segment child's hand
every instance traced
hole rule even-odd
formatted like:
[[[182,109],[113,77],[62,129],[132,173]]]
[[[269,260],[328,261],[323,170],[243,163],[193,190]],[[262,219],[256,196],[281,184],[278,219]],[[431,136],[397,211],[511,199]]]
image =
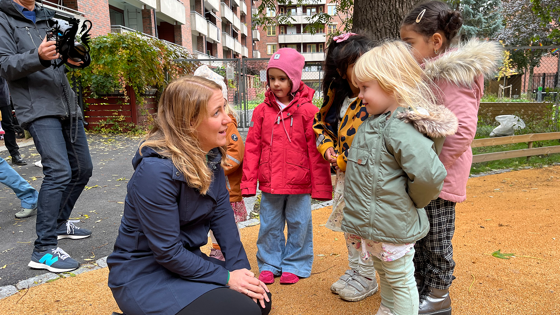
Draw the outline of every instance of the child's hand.
[[[335,163],[336,165],[337,155],[332,147],[331,147],[327,149],[325,153],[325,158],[328,162],[332,164]]]

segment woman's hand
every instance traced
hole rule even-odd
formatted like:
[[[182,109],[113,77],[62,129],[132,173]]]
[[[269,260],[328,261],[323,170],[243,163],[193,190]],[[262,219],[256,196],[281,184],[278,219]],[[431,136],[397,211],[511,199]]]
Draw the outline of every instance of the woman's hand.
[[[260,281],[259,279],[255,278],[254,273],[246,269],[238,269],[240,270],[230,271],[230,279],[228,283],[229,287],[234,290],[238,292],[242,293],[250,297],[256,302],[260,301],[261,306],[264,308],[265,306],[264,300],[268,302],[270,301],[266,292],[270,292],[269,291],[265,284]]]

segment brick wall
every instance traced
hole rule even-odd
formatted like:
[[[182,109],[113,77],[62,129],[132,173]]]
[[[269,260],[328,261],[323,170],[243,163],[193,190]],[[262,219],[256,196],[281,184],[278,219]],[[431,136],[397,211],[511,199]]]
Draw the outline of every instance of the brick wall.
[[[142,12],[143,28],[143,32],[149,35],[155,36],[154,13],[153,15],[153,9],[143,9]]]
[[[91,34],[93,37],[110,33],[110,22],[109,5],[107,0],[76,0],[74,3],[74,0],[64,1],[65,6],[79,11],[84,13],[87,19],[91,20],[93,26],[91,32]]]

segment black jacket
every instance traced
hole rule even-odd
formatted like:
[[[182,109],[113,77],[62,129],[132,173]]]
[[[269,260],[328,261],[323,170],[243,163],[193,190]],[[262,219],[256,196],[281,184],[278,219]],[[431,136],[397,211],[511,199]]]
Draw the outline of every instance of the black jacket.
[[[43,117],[69,117],[70,113],[81,119],[82,115],[76,102],[75,95],[65,75],[65,67],[53,68],[50,61],[41,61],[38,54],[38,48],[50,28],[47,23],[48,19],[54,17],[54,11],[35,5],[36,20],[35,24],[24,16],[17,8],[12,0],[1,0],[0,5],[0,76],[7,80],[19,123],[25,128],[34,120]]]

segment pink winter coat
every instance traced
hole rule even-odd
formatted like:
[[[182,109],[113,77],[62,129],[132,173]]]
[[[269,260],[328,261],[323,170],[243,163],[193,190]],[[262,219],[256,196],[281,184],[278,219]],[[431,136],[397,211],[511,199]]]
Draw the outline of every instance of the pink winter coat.
[[[454,113],[458,120],[459,126],[456,134],[446,137],[442,150],[439,157],[448,172],[439,198],[455,202],[463,202],[466,198],[466,187],[472,163],[472,150],[470,145],[474,138],[476,133],[478,117],[478,111],[484,88],[484,75],[492,75],[496,71],[497,63],[502,57],[502,47],[497,43],[472,40],[465,44],[440,56],[425,62],[424,67],[427,76],[435,82],[439,89],[436,94],[441,97],[444,105]]]
[[[280,113],[274,94],[269,89],[266,93],[265,101],[254,110],[250,127],[245,144],[245,152],[243,164],[243,174],[241,184],[241,192],[244,197],[256,195],[257,181],[260,189],[264,192],[274,194],[311,194],[312,198],[322,200],[332,200],[332,188],[329,164],[325,161],[317,150],[315,142],[315,134],[312,127],[314,118],[319,109],[312,104],[314,90],[302,83],[291,103]]]

